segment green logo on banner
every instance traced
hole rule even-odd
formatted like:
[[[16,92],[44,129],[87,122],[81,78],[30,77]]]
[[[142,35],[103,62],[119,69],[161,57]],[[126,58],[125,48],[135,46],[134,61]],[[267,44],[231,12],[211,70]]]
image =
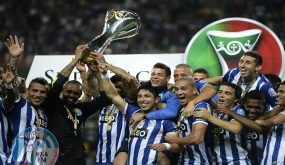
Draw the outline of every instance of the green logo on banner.
[[[261,73],[273,73],[277,75],[283,80],[285,77],[285,52],[282,43],[272,30],[257,21],[245,18],[240,18],[229,18],[218,20],[204,27],[192,37],[185,51],[184,62],[190,65],[193,69],[202,68],[206,69],[209,73],[210,76],[220,76],[226,73],[229,68],[237,67],[240,59],[243,54],[248,51],[257,51],[262,55],[263,61]]]
[[[225,60],[230,64],[234,62],[238,61],[245,52],[253,50],[253,49],[257,42],[261,34],[261,30],[257,29],[251,29],[253,30],[248,30],[237,32],[228,32],[215,30],[211,30],[207,32],[207,35],[216,53],[221,63],[222,69],[224,73],[230,67],[235,67],[233,66],[228,66]]]

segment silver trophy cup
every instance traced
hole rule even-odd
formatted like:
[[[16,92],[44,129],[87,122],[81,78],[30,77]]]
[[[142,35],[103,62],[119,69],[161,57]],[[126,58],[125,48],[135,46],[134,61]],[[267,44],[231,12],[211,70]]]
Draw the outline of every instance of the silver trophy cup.
[[[129,38],[134,36],[137,35],[141,26],[140,18],[135,12],[128,10],[110,9],[112,10],[107,11],[107,15],[106,13],[104,28],[102,34],[96,37],[90,42],[88,44],[89,49],[88,49],[83,52],[83,56],[82,60],[85,64],[89,64],[94,62],[94,61],[90,56],[90,52],[92,51],[96,51],[102,53],[103,53],[107,47],[112,41],[122,39]]]

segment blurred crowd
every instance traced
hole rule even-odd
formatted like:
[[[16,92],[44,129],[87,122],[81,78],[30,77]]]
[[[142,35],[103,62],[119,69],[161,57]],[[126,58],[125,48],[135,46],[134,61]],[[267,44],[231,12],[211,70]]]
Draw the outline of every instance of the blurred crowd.
[[[17,34],[26,45],[26,58],[23,64],[28,66],[32,60],[34,55],[41,54],[73,54],[74,48],[79,44],[83,44],[89,42],[96,36],[102,33],[106,11],[110,9],[129,9],[135,11],[140,15],[142,22],[142,26],[138,36],[128,39],[117,41],[106,50],[105,54],[139,53],[182,53],[193,36],[202,28],[210,23],[223,18],[232,17],[244,17],[256,20],[264,24],[274,31],[284,44],[285,42],[285,23],[283,20],[285,16],[285,2],[281,0],[261,0],[257,1],[235,0],[168,0],[161,1],[157,0],[117,0],[113,1],[105,0],[64,0],[59,1],[53,0],[46,1],[30,0],[11,0],[0,2],[0,18],[1,22],[0,31],[0,63],[3,64],[7,51],[2,43],[9,34]]]

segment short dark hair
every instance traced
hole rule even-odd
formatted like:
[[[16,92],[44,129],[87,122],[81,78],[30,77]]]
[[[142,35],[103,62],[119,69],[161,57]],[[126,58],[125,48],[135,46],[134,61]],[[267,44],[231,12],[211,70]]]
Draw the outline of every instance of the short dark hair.
[[[71,80],[69,81],[68,81],[64,84],[63,89],[65,89],[68,84],[76,84],[80,86],[81,88],[81,92],[83,87],[82,85],[79,81],[75,80]]]
[[[208,76],[206,77],[209,77],[209,74],[207,70],[203,68],[200,68],[196,69],[192,72],[195,73],[202,73]]]
[[[158,95],[158,94],[154,87],[151,86],[151,84],[142,84],[144,85],[140,85],[138,88],[138,91],[142,90],[146,90],[151,92],[154,96],[155,97],[159,96]]]
[[[235,91],[235,99],[239,99],[238,100],[241,98],[242,90],[240,87],[241,86],[239,86],[236,84],[235,84],[228,82],[222,82],[221,86],[222,85],[228,86],[234,89]]]
[[[266,106],[266,104],[265,95],[261,92],[257,90],[254,90],[250,91],[243,96],[245,97],[243,97],[241,102],[243,106],[247,101],[247,100],[252,99],[256,100],[260,100],[265,108]]]
[[[166,76],[170,76],[169,77],[171,76],[171,71],[170,67],[162,63],[158,63],[154,64],[153,68],[157,68],[165,70]]]
[[[123,78],[120,76],[116,74],[114,75],[110,78],[110,81],[113,83],[119,82],[123,82]]]
[[[277,91],[278,88],[281,82],[282,81],[280,77],[272,73],[266,73],[268,74],[264,74],[264,75],[269,81],[272,85],[275,91]]]
[[[42,85],[48,85],[48,81],[45,79],[41,77],[37,77],[37,78],[32,79],[29,84],[28,88],[30,88],[31,84],[36,83],[38,83]]]
[[[244,55],[249,56],[255,58],[256,65],[259,66],[257,65],[262,65],[263,61],[261,54],[256,51],[247,51],[249,52],[245,52]]]

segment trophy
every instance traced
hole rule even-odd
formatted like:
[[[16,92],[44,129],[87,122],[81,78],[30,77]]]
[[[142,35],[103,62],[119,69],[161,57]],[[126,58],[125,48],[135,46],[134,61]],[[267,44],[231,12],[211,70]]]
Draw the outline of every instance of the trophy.
[[[137,35],[141,25],[140,21],[140,17],[135,13],[129,10],[112,9],[106,12],[108,13],[106,14],[104,28],[102,34],[96,37],[90,42],[89,41],[88,46],[89,48],[83,51],[83,55],[82,60],[85,64],[90,64],[94,62],[96,62],[90,56],[90,52],[92,51],[96,51],[102,53],[104,52],[107,47],[112,41],[122,39],[129,38],[134,36]]]

